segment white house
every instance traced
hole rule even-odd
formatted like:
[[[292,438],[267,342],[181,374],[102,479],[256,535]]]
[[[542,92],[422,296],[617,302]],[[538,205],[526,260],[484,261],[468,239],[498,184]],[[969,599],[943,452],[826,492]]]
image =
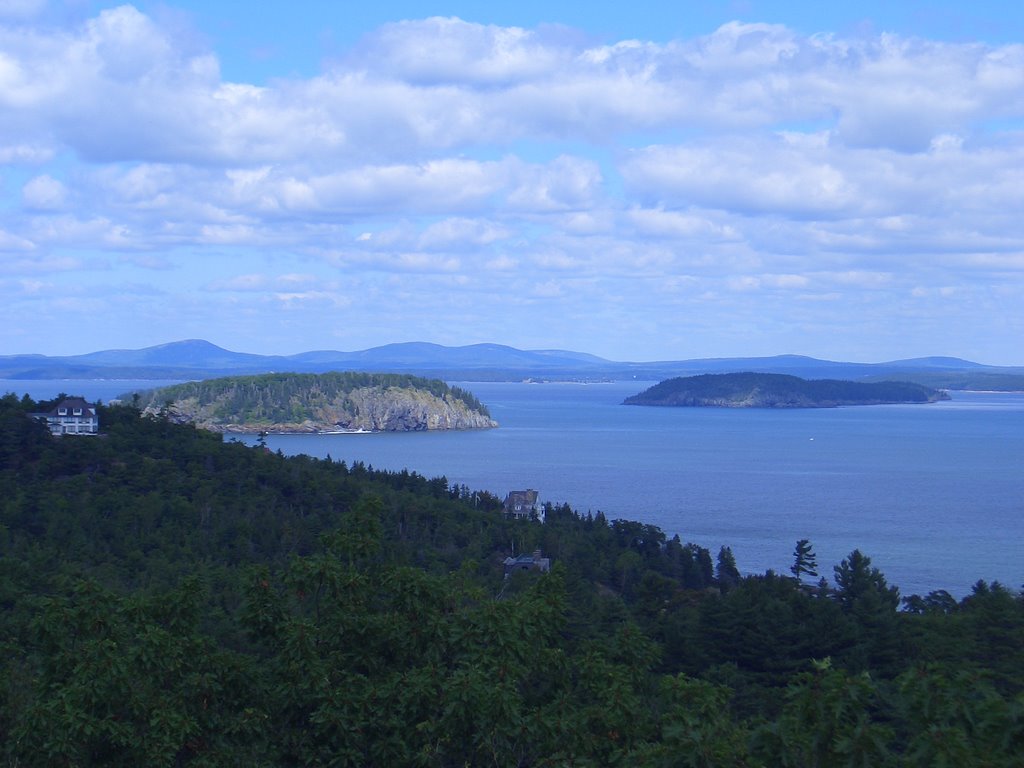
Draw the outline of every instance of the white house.
[[[71,397],[63,399],[49,411],[37,415],[45,420],[51,433],[55,435],[94,435],[98,433],[98,418],[96,405],[88,402],[80,397]]]

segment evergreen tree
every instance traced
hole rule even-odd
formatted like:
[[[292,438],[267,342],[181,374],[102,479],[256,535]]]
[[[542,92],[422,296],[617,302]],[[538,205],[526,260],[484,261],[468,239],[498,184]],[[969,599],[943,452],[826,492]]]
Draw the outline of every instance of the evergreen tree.
[[[871,566],[870,558],[855,550],[834,569],[837,586],[835,597],[847,617],[853,621],[854,631],[850,647],[841,655],[845,665],[854,670],[867,670],[887,676],[895,676],[905,665],[906,652],[903,628],[897,609],[900,601],[898,588],[888,586],[884,577],[878,569]]]
[[[808,539],[801,539],[797,541],[794,553],[794,564],[789,568],[799,582],[803,576],[816,577],[818,576],[817,570],[816,555],[813,551],[812,545]]]
[[[718,554],[716,570],[716,574],[720,589],[724,592],[736,586],[740,580],[740,575],[731,548],[726,546],[722,546]]]
[[[837,586],[836,596],[842,606],[849,612],[869,603],[885,610],[895,611],[899,604],[899,591],[897,587],[889,587],[885,578],[877,568],[872,567],[870,558],[863,554],[859,550],[855,550],[838,565],[834,567],[835,579]]]

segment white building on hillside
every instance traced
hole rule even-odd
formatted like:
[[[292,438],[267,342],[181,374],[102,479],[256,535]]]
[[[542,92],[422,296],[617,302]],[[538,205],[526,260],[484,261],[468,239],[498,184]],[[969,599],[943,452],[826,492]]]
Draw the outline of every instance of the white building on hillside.
[[[96,406],[79,397],[70,397],[62,400],[49,411],[38,415],[45,420],[51,433],[55,435],[94,435],[98,433],[98,418]]]

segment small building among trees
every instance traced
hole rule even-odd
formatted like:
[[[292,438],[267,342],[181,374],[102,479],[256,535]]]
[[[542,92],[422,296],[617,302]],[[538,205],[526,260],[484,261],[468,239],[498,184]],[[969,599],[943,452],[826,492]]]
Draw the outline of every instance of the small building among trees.
[[[513,573],[517,571],[526,571],[535,570],[546,574],[550,569],[550,558],[543,557],[541,550],[537,549],[531,554],[525,554],[515,558],[508,557],[504,560],[505,576],[507,578]]]
[[[520,490],[509,491],[503,503],[503,508],[506,515],[516,519],[535,519],[543,521],[543,509],[539,499],[539,491],[532,489]]]

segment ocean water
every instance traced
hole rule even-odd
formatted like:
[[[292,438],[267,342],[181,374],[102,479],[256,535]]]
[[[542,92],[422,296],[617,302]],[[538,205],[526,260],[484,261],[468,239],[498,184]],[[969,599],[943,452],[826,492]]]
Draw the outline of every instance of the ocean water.
[[[742,572],[788,571],[796,539],[810,538],[818,556],[819,574],[831,578],[833,565],[858,548],[906,595],[944,589],[962,597],[978,579],[997,580],[1017,590],[1024,582],[1024,393],[952,393],[953,400],[936,404],[800,410],[658,408],[620,405],[624,397],[642,390],[652,382],[616,382],[599,384],[459,383],[488,405],[500,428],[486,431],[384,434],[276,435],[267,438],[271,449],[367,464],[380,469],[407,469],[502,496],[511,489],[536,488],[543,500],[648,523],[717,552],[720,545],[730,545]],[[17,389],[18,382],[0,382],[0,389],[51,397],[50,390]],[[113,391],[82,394],[109,399],[126,389]],[[45,382],[78,394],[72,382]]]

